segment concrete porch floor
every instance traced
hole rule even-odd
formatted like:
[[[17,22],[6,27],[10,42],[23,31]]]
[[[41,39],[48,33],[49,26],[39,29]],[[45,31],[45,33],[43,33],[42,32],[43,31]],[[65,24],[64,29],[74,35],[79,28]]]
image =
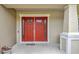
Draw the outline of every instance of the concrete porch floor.
[[[21,44],[17,44],[13,46],[15,47],[12,48],[12,54],[65,54],[65,52],[64,51],[60,51],[58,47],[57,46],[45,45],[35,44],[37,45],[31,45]]]

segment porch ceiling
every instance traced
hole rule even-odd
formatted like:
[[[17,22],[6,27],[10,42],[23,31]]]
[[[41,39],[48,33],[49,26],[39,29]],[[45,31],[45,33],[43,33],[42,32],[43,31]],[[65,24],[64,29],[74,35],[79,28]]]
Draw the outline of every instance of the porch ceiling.
[[[17,10],[27,10],[25,9],[30,10],[46,10],[53,9],[64,10],[64,4],[5,4],[3,5],[7,8],[13,8]]]

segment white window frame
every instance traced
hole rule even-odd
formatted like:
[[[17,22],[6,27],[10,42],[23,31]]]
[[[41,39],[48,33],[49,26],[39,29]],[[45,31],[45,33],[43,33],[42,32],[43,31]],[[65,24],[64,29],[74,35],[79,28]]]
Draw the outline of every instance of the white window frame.
[[[19,38],[20,42],[21,43],[49,43],[49,18],[50,15],[48,14],[19,14],[20,18],[20,30],[19,28],[20,40]],[[33,16],[37,17],[44,16],[48,17],[47,21],[48,19],[47,27],[47,31],[48,35],[47,33],[48,38],[47,36],[48,41],[42,42],[38,41],[40,42],[36,41],[38,42],[34,41],[36,42],[31,41],[33,42],[23,42],[22,39],[22,19],[21,18],[25,16],[35,17]]]

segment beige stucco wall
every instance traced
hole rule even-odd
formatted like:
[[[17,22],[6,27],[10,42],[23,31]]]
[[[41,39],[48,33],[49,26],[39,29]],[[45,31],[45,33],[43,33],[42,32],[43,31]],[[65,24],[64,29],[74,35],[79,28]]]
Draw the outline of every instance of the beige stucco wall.
[[[69,32],[78,32],[78,22],[77,9],[77,5],[69,5]]]
[[[77,11],[76,13],[77,9],[77,6],[72,4],[73,5],[66,5],[64,8],[64,21],[63,32],[78,32],[78,24]],[[75,16],[74,17],[74,15],[75,15]]]
[[[66,39],[62,38],[62,51],[63,49],[66,53]]]
[[[76,32],[74,33],[78,32],[78,18],[77,18],[79,14],[78,15],[79,12],[77,12],[79,9],[77,7],[79,6],[73,5],[66,5],[64,8],[64,21],[63,28],[63,32],[73,33]],[[79,53],[78,49],[79,51],[79,49],[78,45],[79,47],[79,41],[77,40],[73,40],[71,43],[71,53]],[[67,48],[65,47],[67,42],[65,41],[63,41],[63,46],[62,46],[64,50]]]
[[[79,40],[72,40],[71,45],[71,53],[78,54],[79,54]]]
[[[71,41],[71,54],[79,54],[79,40],[75,40],[75,39]],[[66,53],[66,42],[67,44],[66,39],[61,38],[63,39],[62,42],[62,51],[63,49]]]
[[[67,10],[67,7],[64,7],[64,17],[63,28],[63,32],[68,32],[69,30],[68,31],[69,27],[69,21],[68,23],[69,19],[69,10]]]
[[[0,49],[1,47],[7,45],[5,46],[11,47],[15,44],[16,40],[16,24],[15,11],[11,9],[7,9],[1,5],[0,6]]]
[[[63,16],[64,18],[63,11],[61,10],[53,10],[43,11],[39,11],[35,10],[37,11],[27,11],[29,12],[25,11],[18,11],[17,14],[17,31],[18,31],[20,27],[19,24],[19,20],[20,22],[19,18],[19,14],[49,14],[50,15],[49,18],[49,43],[52,44],[58,44],[59,42],[59,36],[61,32],[62,34],[63,28]],[[17,40],[19,43],[20,36],[21,35],[17,34]]]
[[[79,31],[79,3],[77,6],[77,10],[78,20],[78,33]]]
[[[79,18],[79,4],[77,4],[77,14]]]

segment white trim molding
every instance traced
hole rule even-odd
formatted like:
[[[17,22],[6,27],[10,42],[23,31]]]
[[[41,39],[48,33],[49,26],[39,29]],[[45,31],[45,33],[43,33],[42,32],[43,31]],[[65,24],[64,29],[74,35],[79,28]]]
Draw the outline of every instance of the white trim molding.
[[[19,43],[24,43],[25,44],[26,43],[49,43],[49,24],[49,18],[50,14],[19,14],[20,19],[20,23],[19,34],[20,36]],[[38,42],[35,41],[35,42],[34,41],[30,42],[22,42],[22,21],[21,17],[25,16],[38,17],[44,16],[48,17],[47,21],[48,19],[47,28],[48,26],[47,30],[48,30],[47,32],[48,34],[47,33],[48,38],[47,36],[48,41],[40,42],[36,41]],[[17,33],[17,35],[18,35],[18,34]],[[17,40],[18,40],[18,39],[17,38]]]
[[[34,17],[35,16],[36,17],[41,16],[39,17],[44,16],[50,17],[49,16],[51,15],[49,14],[19,14],[20,17],[26,16],[30,16]]]
[[[60,34],[60,50],[62,50],[63,41],[61,40],[66,40],[66,53],[70,54],[71,52],[71,41],[74,40],[79,40],[79,33],[78,32],[70,33],[68,33],[64,32]]]

